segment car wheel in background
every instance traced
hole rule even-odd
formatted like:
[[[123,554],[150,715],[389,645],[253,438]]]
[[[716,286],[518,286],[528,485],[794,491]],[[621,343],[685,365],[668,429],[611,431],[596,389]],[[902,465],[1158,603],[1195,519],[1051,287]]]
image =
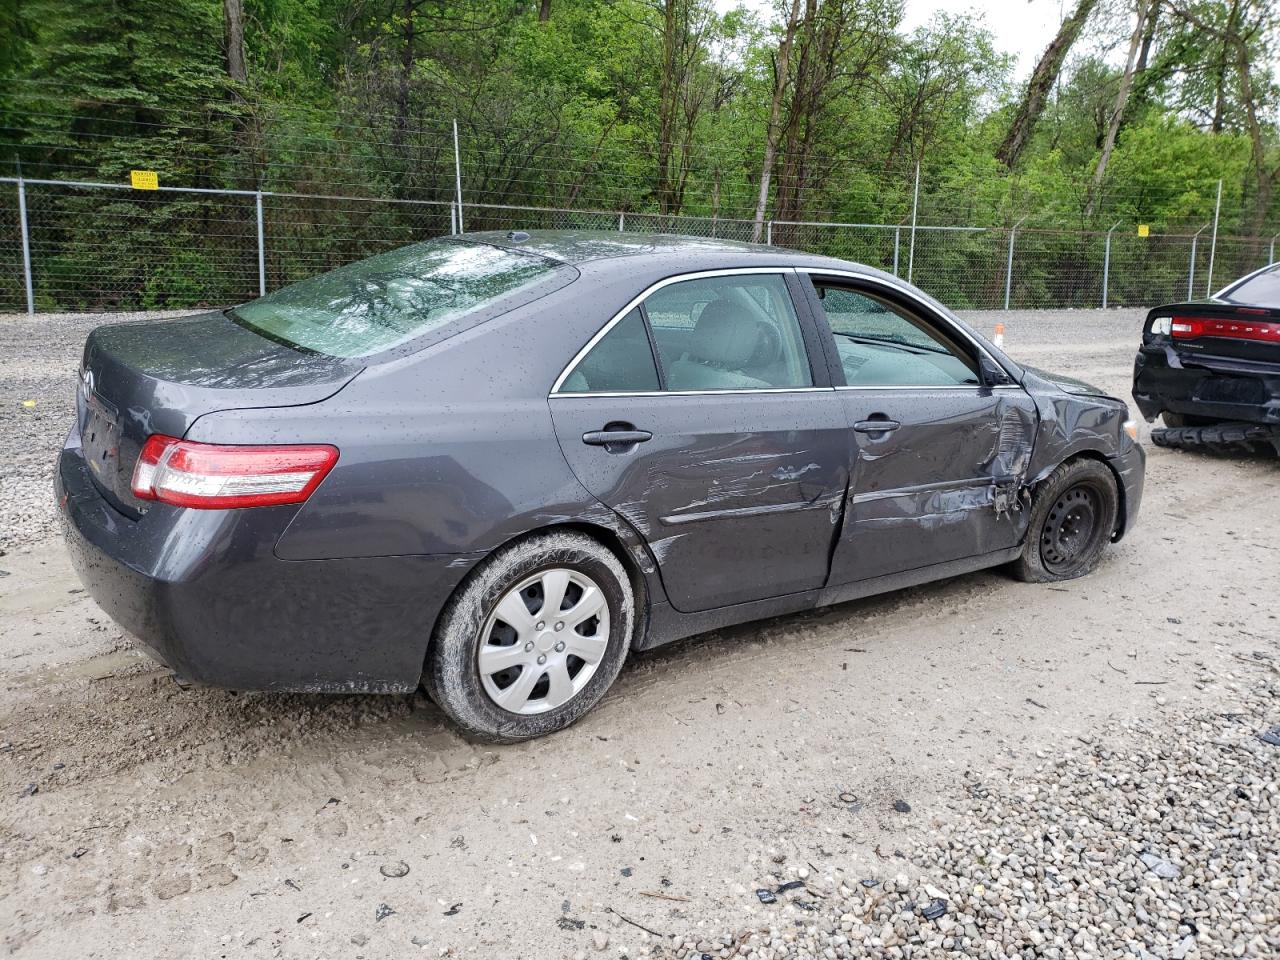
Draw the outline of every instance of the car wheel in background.
[[[571,531],[556,531],[532,536],[497,551],[477,568],[447,604],[433,638],[424,672],[424,684],[432,698],[458,726],[474,738],[497,743],[518,742],[562,729],[580,718],[600,699],[619,673],[630,645],[635,618],[633,590],[624,567],[610,550],[587,535]]]
[[[1176,413],[1165,411],[1160,415],[1166,427],[1171,428],[1178,428],[1209,425],[1215,422],[1212,418]]]
[[[1022,555],[1013,564],[1014,575],[1027,582],[1052,582],[1084,576],[1095,568],[1114,531],[1118,514],[1119,500],[1115,477],[1107,466],[1093,459],[1078,459],[1061,464],[1040,485],[1034,496],[1030,521]]]

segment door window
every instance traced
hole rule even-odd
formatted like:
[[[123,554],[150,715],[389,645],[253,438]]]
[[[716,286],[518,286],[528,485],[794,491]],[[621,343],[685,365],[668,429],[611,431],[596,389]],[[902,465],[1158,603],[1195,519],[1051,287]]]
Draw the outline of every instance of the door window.
[[[799,323],[783,276],[776,274],[750,274],[690,279],[661,288],[646,300],[645,306],[667,391],[743,390],[812,386],[813,381]]]
[[[562,393],[652,392],[659,390],[659,380],[653,354],[641,311],[637,307],[615,324],[575,367],[559,388]]]
[[[867,293],[815,281],[815,287],[832,331],[847,384],[851,386],[975,386],[981,383],[976,362],[955,340],[922,319],[887,301]]]

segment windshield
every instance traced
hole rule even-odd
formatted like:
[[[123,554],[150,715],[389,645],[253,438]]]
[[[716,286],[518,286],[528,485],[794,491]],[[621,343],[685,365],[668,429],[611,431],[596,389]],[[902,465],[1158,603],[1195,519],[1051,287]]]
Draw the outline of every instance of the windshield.
[[[229,311],[232,318],[272,339],[293,346],[341,358],[366,356],[389,348],[547,279],[561,268],[553,261],[496,247],[448,240],[434,240],[390,251],[296,283]]]

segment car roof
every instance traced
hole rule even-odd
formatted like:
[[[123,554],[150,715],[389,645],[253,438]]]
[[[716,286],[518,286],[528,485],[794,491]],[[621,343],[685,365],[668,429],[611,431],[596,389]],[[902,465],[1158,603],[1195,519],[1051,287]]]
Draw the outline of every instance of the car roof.
[[[773,260],[812,257],[801,252],[764,244],[750,243],[714,237],[702,237],[673,234],[630,233],[604,230],[522,230],[518,231],[487,231],[463,234],[460,238],[527,252],[574,265],[595,261],[642,256],[650,258],[668,255],[687,257],[692,254],[718,258],[728,255],[745,260],[760,259]]]

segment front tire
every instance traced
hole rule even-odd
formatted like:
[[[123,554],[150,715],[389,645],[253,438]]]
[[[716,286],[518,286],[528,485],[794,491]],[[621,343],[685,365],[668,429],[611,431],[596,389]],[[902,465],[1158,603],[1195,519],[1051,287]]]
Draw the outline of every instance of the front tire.
[[[1023,554],[1013,563],[1012,572],[1022,581],[1043,583],[1073,579],[1090,573],[1097,565],[1116,527],[1119,499],[1115,477],[1107,466],[1093,459],[1080,459],[1060,464],[1036,490]]]
[[[502,549],[484,560],[445,607],[433,638],[424,672],[424,683],[431,697],[469,737],[493,743],[514,743],[564,729],[590,710],[610,687],[626,659],[636,618],[631,583],[617,556],[597,541],[573,530],[538,534]]]

